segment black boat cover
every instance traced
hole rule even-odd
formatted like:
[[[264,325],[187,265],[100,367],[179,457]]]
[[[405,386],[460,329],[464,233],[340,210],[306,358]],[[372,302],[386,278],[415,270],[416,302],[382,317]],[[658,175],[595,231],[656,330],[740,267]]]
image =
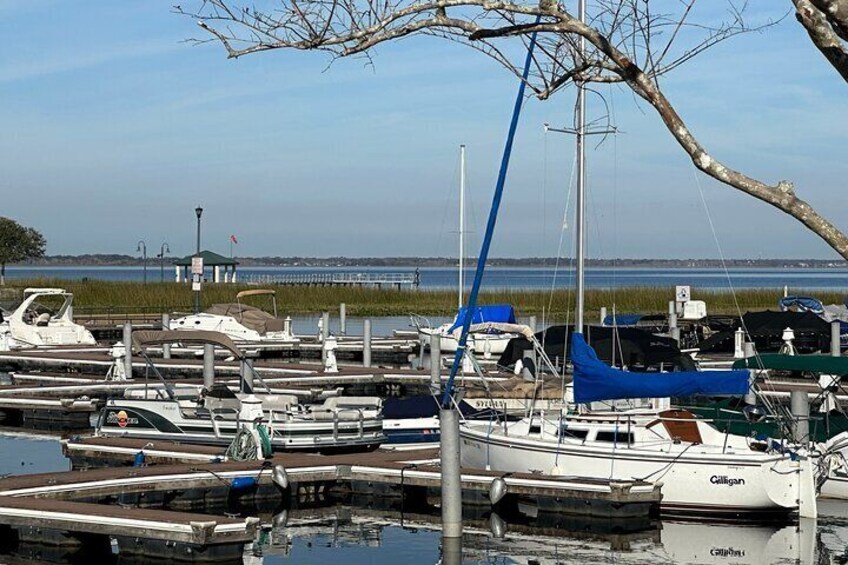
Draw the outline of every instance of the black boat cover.
[[[638,328],[617,328],[601,326],[585,326],[584,336],[601,361],[609,365],[622,366],[622,362],[631,370],[643,370],[656,369],[661,366],[666,370],[694,370],[694,364],[689,356],[681,353],[676,343],[672,338],[659,336]],[[572,326],[556,325],[535,334],[536,339],[542,344],[546,353],[551,360],[562,359],[565,353],[570,360],[570,339]],[[497,364],[506,367],[512,365],[522,357],[525,350],[532,349],[530,341],[523,337],[511,339]]]
[[[784,329],[791,328],[795,334],[794,344],[799,353],[809,353],[830,349],[830,324],[812,312],[793,312],[761,311],[759,312],[747,312],[742,318],[744,325],[755,344],[758,352],[777,352],[784,343],[782,337]],[[734,332],[742,325],[737,321],[732,328],[716,333],[698,345],[701,352],[734,352]]]

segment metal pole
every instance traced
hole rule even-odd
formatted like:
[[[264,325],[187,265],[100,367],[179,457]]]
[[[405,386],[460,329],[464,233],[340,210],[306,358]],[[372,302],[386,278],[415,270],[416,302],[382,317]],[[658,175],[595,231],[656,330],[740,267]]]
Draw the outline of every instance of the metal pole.
[[[202,273],[198,275],[194,275],[197,284],[194,289],[194,313],[196,314],[200,312],[201,308],[201,293],[200,286],[202,282]],[[199,205],[195,210],[197,219],[196,250],[196,256],[201,257],[201,218],[203,210]]]
[[[458,307],[461,308],[464,303],[464,220],[466,172],[465,151],[466,147],[463,143],[460,147],[460,188],[459,211],[459,267],[458,290]]]
[[[321,331],[322,343],[326,343],[330,333],[329,328],[329,324],[330,316],[329,312],[322,312],[322,326]],[[326,352],[322,346],[322,362],[326,362]]]
[[[128,322],[123,325],[123,343],[124,343],[126,352],[124,361],[125,365],[125,378],[131,379],[133,375],[132,362],[132,324]]]
[[[576,232],[576,315],[574,332],[582,334],[584,321],[585,294],[584,279],[585,245],[585,187],[586,179],[585,168],[586,164],[585,151],[585,114],[586,110],[585,87],[583,81],[577,81],[576,122],[576,138],[577,162],[576,183],[577,187],[575,228]],[[581,22],[585,21],[586,4],[585,0],[578,0],[578,18]],[[581,35],[578,40],[578,49],[581,54],[585,53],[586,39]]]
[[[371,319],[365,319],[363,325],[363,367],[371,367],[371,361],[372,353],[371,349],[372,335]]]
[[[841,344],[840,340],[841,334],[841,326],[839,320],[834,320],[836,321],[831,322],[831,355],[838,358],[841,354]]]
[[[440,450],[441,484],[442,538],[457,538],[462,536],[462,502],[460,452],[459,427],[459,414],[452,407],[440,409]]]
[[[171,344],[166,342],[163,346],[163,359],[171,359]],[[162,315],[162,326],[163,330],[169,330],[170,324],[170,319],[168,313]]]
[[[346,335],[346,304],[341,302],[340,307],[340,335]]]
[[[430,338],[430,379],[432,391],[441,391],[441,363],[440,336],[434,333]]]
[[[204,344],[203,361],[203,382],[204,386],[207,390],[211,389],[214,383],[214,364],[215,360],[214,349],[214,345],[209,343]]]
[[[794,441],[800,445],[806,445],[809,441],[809,416],[810,412],[808,392],[801,390],[794,390],[790,392],[790,402],[794,425]]]

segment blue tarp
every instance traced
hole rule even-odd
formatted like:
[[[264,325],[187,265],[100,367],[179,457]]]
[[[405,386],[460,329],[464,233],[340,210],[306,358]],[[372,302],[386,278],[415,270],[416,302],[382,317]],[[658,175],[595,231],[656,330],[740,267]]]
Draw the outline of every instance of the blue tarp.
[[[572,334],[571,357],[574,368],[573,378],[575,401],[581,403],[604,400],[639,398],[677,397],[695,395],[745,395],[749,388],[749,374],[748,370],[724,371],[709,371],[654,373],[634,373],[611,368],[600,361],[592,348],[588,346],[581,334]]]
[[[797,296],[788,296],[780,299],[779,304],[782,311],[787,311],[794,307],[795,307],[802,312],[808,311],[821,316],[824,312],[824,308],[821,301],[813,297]]]
[[[606,316],[602,322],[602,326],[635,326],[644,316],[641,314],[618,314],[614,316],[610,315]]]
[[[511,305],[502,304],[500,305],[488,305],[476,307],[471,321],[471,325],[486,323],[516,323],[514,311]],[[454,322],[449,331],[452,332],[457,328],[461,327],[467,311],[467,307],[463,306],[459,310]]]

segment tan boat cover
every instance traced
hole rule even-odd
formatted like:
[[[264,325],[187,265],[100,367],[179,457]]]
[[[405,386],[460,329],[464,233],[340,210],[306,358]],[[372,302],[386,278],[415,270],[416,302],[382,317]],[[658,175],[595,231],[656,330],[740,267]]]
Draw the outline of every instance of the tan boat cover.
[[[275,291],[271,289],[256,289],[252,290],[247,290],[237,293],[236,298],[240,298],[244,297],[262,295],[275,295]]]
[[[133,346],[136,351],[152,346],[173,343],[177,343],[193,345],[212,344],[230,351],[239,359],[244,359],[244,354],[230,338],[220,332],[197,330],[186,331],[180,330],[163,331],[155,330],[133,331]]]
[[[271,314],[255,307],[243,304],[233,303],[228,304],[214,304],[204,312],[210,314],[234,317],[238,322],[262,335],[268,332],[283,331],[284,327],[283,320],[276,318]]]

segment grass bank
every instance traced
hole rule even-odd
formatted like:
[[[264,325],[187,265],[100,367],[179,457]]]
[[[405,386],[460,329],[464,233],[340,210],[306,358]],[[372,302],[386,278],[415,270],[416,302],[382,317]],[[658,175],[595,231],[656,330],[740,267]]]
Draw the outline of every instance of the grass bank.
[[[365,288],[312,287],[278,287],[277,302],[280,314],[298,314],[325,311],[337,312],[341,302],[346,303],[349,316],[389,316],[416,313],[429,316],[454,314],[456,307],[456,294],[451,291],[432,290],[402,291]],[[124,312],[190,312],[193,298],[189,285],[177,283],[152,283],[97,281],[77,281],[53,279],[9,280],[2,297],[7,305],[26,287],[62,287],[75,293],[75,306],[79,311],[107,309]],[[674,287],[634,287],[612,291],[595,289],[586,292],[587,317],[595,320],[602,305],[611,308],[614,303],[619,313],[636,312],[646,313],[667,311],[668,301],[674,297]],[[482,292],[481,303],[512,303],[520,315],[546,315],[563,319],[574,306],[574,292],[570,290],[549,291],[539,290],[498,290]],[[693,299],[706,300],[709,313],[735,314],[739,310],[775,308],[782,291],[775,289],[741,290],[735,292],[698,290],[694,288]],[[206,284],[201,295],[204,308],[215,303],[233,302],[238,291],[253,288],[246,285],[220,285]],[[841,303],[843,298],[841,293],[812,291],[826,303]],[[263,297],[247,299],[250,304],[264,308],[270,308],[270,301]]]

